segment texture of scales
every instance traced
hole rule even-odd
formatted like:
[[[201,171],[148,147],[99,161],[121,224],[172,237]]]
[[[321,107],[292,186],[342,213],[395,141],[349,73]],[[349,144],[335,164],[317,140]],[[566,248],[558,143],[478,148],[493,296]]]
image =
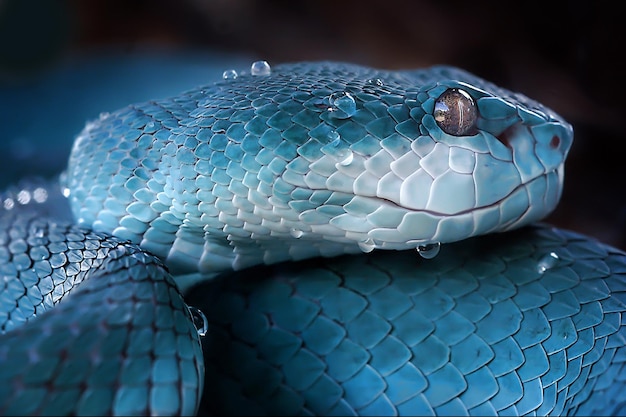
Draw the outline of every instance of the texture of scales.
[[[582,236],[541,226],[509,232],[547,216],[558,203],[562,188],[564,162],[572,141],[572,126],[550,110],[524,96],[503,90],[463,71],[445,66],[413,71],[384,71],[353,65],[325,62],[269,66],[255,62],[250,75],[227,73],[227,79],[170,98],[132,105],[88,123],[76,140],[61,189],[46,185],[3,193],[0,215],[0,365],[0,413],[5,414],[192,414],[203,390],[204,365],[193,317],[178,290],[231,269],[253,268],[210,281],[187,292],[188,302],[203,309],[211,326],[203,347],[207,370],[201,411],[229,414],[556,414],[623,413],[624,313],[625,254]],[[435,106],[449,90],[475,102],[477,118],[463,135],[451,135],[435,116]],[[69,195],[73,220],[51,198],[35,199],[39,188],[51,196]],[[445,242],[438,257],[424,261],[414,249]],[[308,260],[376,249],[411,249],[411,251],[379,251],[366,255]],[[196,273],[193,279],[181,282],[181,273]]]
[[[51,220],[41,216],[46,210],[45,204],[32,203],[15,210],[0,210],[0,382],[0,415],[148,415],[152,414],[193,415],[202,394],[204,373],[201,345],[189,311],[171,277],[158,259],[135,246],[114,237],[82,229],[66,221]]]
[[[456,241],[475,235],[516,228],[546,216],[557,204],[562,189],[563,163],[572,141],[571,127],[553,112],[522,96],[507,92],[463,71],[446,66],[416,71],[384,71],[339,63],[302,63],[278,66],[264,75],[244,75],[192,90],[174,98],[133,105],[88,124],[75,143],[66,176],[73,210],[79,224],[129,239],[165,259],[173,272],[216,272],[259,264],[381,249],[407,249],[431,243]],[[461,88],[474,98],[480,114],[475,135],[458,137],[446,134],[436,123],[432,113],[436,99],[448,88]]]
[[[626,308],[626,256],[621,252],[574,233],[543,226],[451,244],[432,261],[398,252],[381,251],[368,255],[291,263],[230,276],[214,285],[199,286],[187,300],[203,309],[211,322],[205,345],[207,379],[212,386],[203,399],[201,412],[239,415],[623,415],[625,399],[626,327],[622,319]]]

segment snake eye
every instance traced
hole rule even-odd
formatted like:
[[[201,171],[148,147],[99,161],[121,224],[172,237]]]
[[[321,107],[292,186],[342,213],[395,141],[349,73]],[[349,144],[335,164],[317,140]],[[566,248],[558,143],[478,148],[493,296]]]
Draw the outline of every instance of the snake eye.
[[[476,105],[472,97],[462,89],[452,88],[445,91],[435,102],[434,117],[439,127],[446,133],[455,136],[459,136],[472,135],[475,131],[475,124],[478,116]]]

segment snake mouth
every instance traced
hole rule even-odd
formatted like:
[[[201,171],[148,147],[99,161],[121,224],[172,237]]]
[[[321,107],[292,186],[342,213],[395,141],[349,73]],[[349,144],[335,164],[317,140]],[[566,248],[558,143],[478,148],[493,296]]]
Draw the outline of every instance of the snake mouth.
[[[388,199],[355,195],[353,200],[350,204],[351,208],[361,208],[360,213],[349,209],[344,214],[331,218],[329,224],[343,230],[353,240],[370,242],[378,248],[399,250],[412,249],[419,245],[434,243],[449,243],[492,232],[501,232],[518,228],[542,219],[555,208],[561,195],[563,174],[563,167],[545,172],[521,184],[505,195],[492,203],[463,210],[450,214],[429,210],[421,210],[404,207]]]
[[[417,209],[401,205],[387,198],[375,196],[376,197],[354,195],[362,198],[371,199],[391,207],[409,212],[421,212],[438,218],[460,216],[481,210],[502,206],[503,203],[512,198],[515,194],[527,189],[530,187],[551,176],[556,175],[560,184],[557,189],[546,189],[545,193],[541,196],[544,202],[543,206],[549,206],[545,202],[559,199],[561,194],[563,175],[563,163],[559,167],[549,170],[526,181],[516,186],[505,195],[493,202],[485,205],[481,205],[450,213],[425,209]],[[533,198],[528,192],[528,206],[538,202],[539,198]],[[552,209],[546,209],[546,216]],[[526,207],[527,210],[531,207]]]

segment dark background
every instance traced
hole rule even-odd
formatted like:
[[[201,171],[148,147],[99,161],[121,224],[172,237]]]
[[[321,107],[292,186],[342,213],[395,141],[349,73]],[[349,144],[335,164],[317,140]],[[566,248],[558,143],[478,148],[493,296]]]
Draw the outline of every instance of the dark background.
[[[146,47],[158,49],[233,52],[275,63],[300,60],[334,59],[387,68],[410,68],[444,63],[459,66],[510,89],[522,92],[554,109],[574,125],[575,141],[566,166],[565,190],[560,206],[548,219],[551,223],[591,235],[610,244],[626,249],[626,198],[623,192],[623,126],[626,114],[623,55],[625,50],[622,18],[609,2],[552,3],[543,1],[508,2],[434,1],[319,1],[185,0],[174,1],[72,0],[44,1],[0,0],[0,89],[26,85],[70,58],[96,54],[101,50],[114,51],[120,56],[130,57]],[[13,96],[0,96],[0,108],[10,109]],[[3,127],[12,121],[0,119]],[[42,111],[35,104],[32,111]]]

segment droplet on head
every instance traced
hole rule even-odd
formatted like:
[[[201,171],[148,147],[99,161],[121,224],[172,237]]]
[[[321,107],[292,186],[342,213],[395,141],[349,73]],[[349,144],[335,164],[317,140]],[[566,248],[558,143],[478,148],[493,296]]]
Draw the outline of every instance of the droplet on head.
[[[547,270],[552,268],[557,265],[560,258],[555,252],[551,252],[546,254],[539,259],[537,266],[537,271],[541,274],[545,273]]]
[[[338,132],[334,130],[330,130],[326,135],[329,140],[330,141],[332,142],[340,139],[341,138],[339,133]]]
[[[199,309],[195,307],[191,306],[187,306],[193,320],[193,323],[197,331],[199,336],[205,336],[208,331],[208,321],[204,313]]]
[[[290,231],[291,236],[297,239],[298,239],[303,236],[304,232],[301,230],[294,228],[293,227]]]
[[[369,238],[365,239],[365,240],[358,242],[358,245],[362,252],[367,253],[369,253],[373,251],[376,247],[376,245],[373,239]]]
[[[379,78],[373,78],[366,80],[366,83],[370,85],[381,87],[384,85],[383,81]]]
[[[256,76],[263,76],[270,75],[271,71],[271,67],[267,61],[256,61],[252,63],[250,70],[251,75]]]
[[[426,244],[417,246],[417,251],[421,257],[427,259],[431,259],[439,254],[441,245],[440,242],[434,242]]]
[[[329,111],[334,112],[334,117],[339,118],[347,118],[355,114],[356,110],[356,102],[354,98],[350,93],[346,92],[335,92],[330,95],[329,100],[330,106]]]
[[[348,150],[343,159],[339,161],[339,164],[343,166],[347,166],[347,165],[351,164],[354,158],[354,154],[352,151]]]
[[[354,153],[350,148],[348,143],[342,140],[339,134],[335,131],[331,131],[328,135],[329,139],[336,138],[331,142],[325,145],[321,149],[321,151],[335,160],[341,165],[345,166],[350,164],[354,158]]]
[[[71,191],[69,187],[63,187],[62,192],[63,196],[67,198],[71,195]]]
[[[231,79],[236,79],[238,75],[236,71],[233,69],[227,69],[229,70],[225,70],[222,75],[222,78],[226,80]]]

